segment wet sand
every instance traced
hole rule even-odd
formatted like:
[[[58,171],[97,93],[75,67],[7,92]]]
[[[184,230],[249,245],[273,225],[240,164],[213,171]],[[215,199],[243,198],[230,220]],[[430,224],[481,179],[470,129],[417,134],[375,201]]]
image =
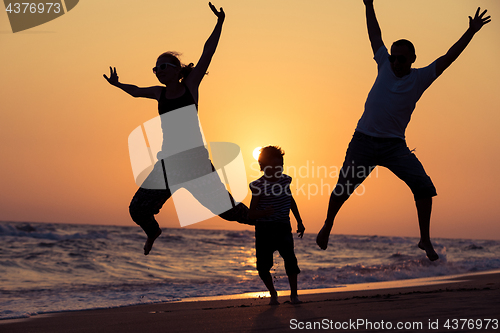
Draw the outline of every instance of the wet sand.
[[[264,293],[257,293],[222,297],[193,299],[182,302],[151,304],[108,309],[89,310],[38,315],[30,318],[0,321],[0,332],[155,332],[234,332],[341,331],[446,332],[473,332],[500,331],[500,271],[459,276],[353,285],[338,288],[300,291],[299,296],[303,303],[298,305],[291,305],[286,291],[279,294],[280,306],[269,306]]]

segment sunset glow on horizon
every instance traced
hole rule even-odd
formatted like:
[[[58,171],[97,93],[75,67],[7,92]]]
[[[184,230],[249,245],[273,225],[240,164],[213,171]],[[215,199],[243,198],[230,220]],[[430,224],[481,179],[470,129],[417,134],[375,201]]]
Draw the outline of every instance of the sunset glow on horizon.
[[[159,54],[171,50],[182,53],[181,62],[196,63],[216,22],[207,1],[107,1],[87,0],[53,21],[19,33],[12,33],[6,13],[0,13],[0,70],[3,76],[0,84],[2,160],[0,220],[136,226],[129,216],[128,206],[136,188],[128,155],[127,138],[134,129],[158,115],[157,101],[132,97],[107,83],[101,75],[109,73],[109,66],[116,67],[120,82],[146,87],[160,84],[151,70]],[[199,116],[207,142],[233,142],[241,148],[249,183],[262,175],[257,162],[259,145],[268,144],[283,147],[285,168],[293,178],[292,189],[308,233],[317,233],[323,224],[331,191],[335,185],[350,140],[377,72],[367,33],[363,0],[353,0],[301,2],[293,1],[269,1],[235,2],[223,0],[211,2],[218,8],[223,6],[226,16],[219,45],[200,88]],[[437,189],[431,224],[431,237],[500,239],[499,166],[500,82],[500,4],[499,0],[375,1],[375,9],[386,47],[399,38],[407,38],[415,44],[417,57],[414,67],[424,67],[446,52],[464,33],[477,7],[487,9],[493,20],[476,35],[460,57],[435,81],[418,102],[406,133],[408,146],[415,151]],[[332,233],[419,237],[415,204],[410,189],[388,170],[379,167],[340,211]],[[193,228],[250,230],[252,228],[215,217],[192,226]],[[173,203],[168,201],[157,218],[162,227],[180,227]],[[250,192],[243,202],[250,204]]]

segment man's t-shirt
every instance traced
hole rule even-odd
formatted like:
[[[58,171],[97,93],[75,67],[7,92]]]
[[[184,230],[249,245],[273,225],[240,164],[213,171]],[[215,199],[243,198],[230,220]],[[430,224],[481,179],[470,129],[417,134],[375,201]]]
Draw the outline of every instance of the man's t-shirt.
[[[377,51],[374,58],[378,66],[378,74],[375,82],[366,100],[364,112],[357,125],[356,131],[375,137],[390,138],[400,138],[405,139],[405,131],[417,102],[423,93],[431,84],[436,78],[436,66],[434,62],[426,67],[417,69],[412,68],[410,74],[399,79],[393,72],[388,57],[389,55],[386,47],[382,46]]]

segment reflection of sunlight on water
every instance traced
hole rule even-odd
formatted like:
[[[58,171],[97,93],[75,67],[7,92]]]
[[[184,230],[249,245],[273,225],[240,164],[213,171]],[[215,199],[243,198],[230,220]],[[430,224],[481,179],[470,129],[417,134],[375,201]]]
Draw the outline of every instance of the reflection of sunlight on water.
[[[199,296],[217,299],[256,298],[270,296],[256,271],[255,241],[253,231],[222,231],[170,228],[156,242],[152,253],[145,258],[142,251],[145,236],[139,227],[129,227],[32,224],[26,225],[0,221],[0,242],[17,245],[3,247],[0,252],[1,288],[8,291],[9,313],[0,309],[0,318],[38,311],[55,311],[176,300]],[[500,267],[500,242],[493,241],[441,239],[436,241],[442,259],[437,263],[429,262],[422,251],[415,246],[419,239],[413,238],[333,235],[327,252],[317,248],[314,234],[305,234],[303,239],[294,238],[295,250],[301,271],[298,283],[300,289],[311,293],[320,288],[332,288],[336,291],[344,291],[348,288],[370,288],[377,281],[396,280],[385,285],[392,287],[409,279],[442,276],[464,272],[489,270]],[[276,251],[271,275],[280,295],[289,295],[289,285],[282,259]]]
[[[242,269],[243,275],[237,276],[240,278],[245,279],[250,276],[253,278],[258,275],[256,268],[256,264],[255,249],[246,247],[239,247],[232,256],[230,260],[225,261],[231,264],[236,265]]]
[[[246,250],[245,253],[244,261],[241,263],[244,264],[246,266],[250,266],[255,267],[256,265],[256,258],[253,252],[255,252],[252,250]]]

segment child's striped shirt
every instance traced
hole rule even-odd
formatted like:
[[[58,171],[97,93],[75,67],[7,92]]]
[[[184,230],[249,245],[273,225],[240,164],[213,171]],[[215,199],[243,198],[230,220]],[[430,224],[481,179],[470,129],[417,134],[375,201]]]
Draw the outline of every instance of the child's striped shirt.
[[[263,176],[249,184],[253,196],[259,196],[260,198],[256,210],[263,210],[272,204],[274,211],[272,215],[259,218],[256,221],[279,221],[288,222],[290,221],[289,212],[290,211],[292,195],[290,189],[290,184],[293,178],[283,173],[277,182],[270,182]]]

